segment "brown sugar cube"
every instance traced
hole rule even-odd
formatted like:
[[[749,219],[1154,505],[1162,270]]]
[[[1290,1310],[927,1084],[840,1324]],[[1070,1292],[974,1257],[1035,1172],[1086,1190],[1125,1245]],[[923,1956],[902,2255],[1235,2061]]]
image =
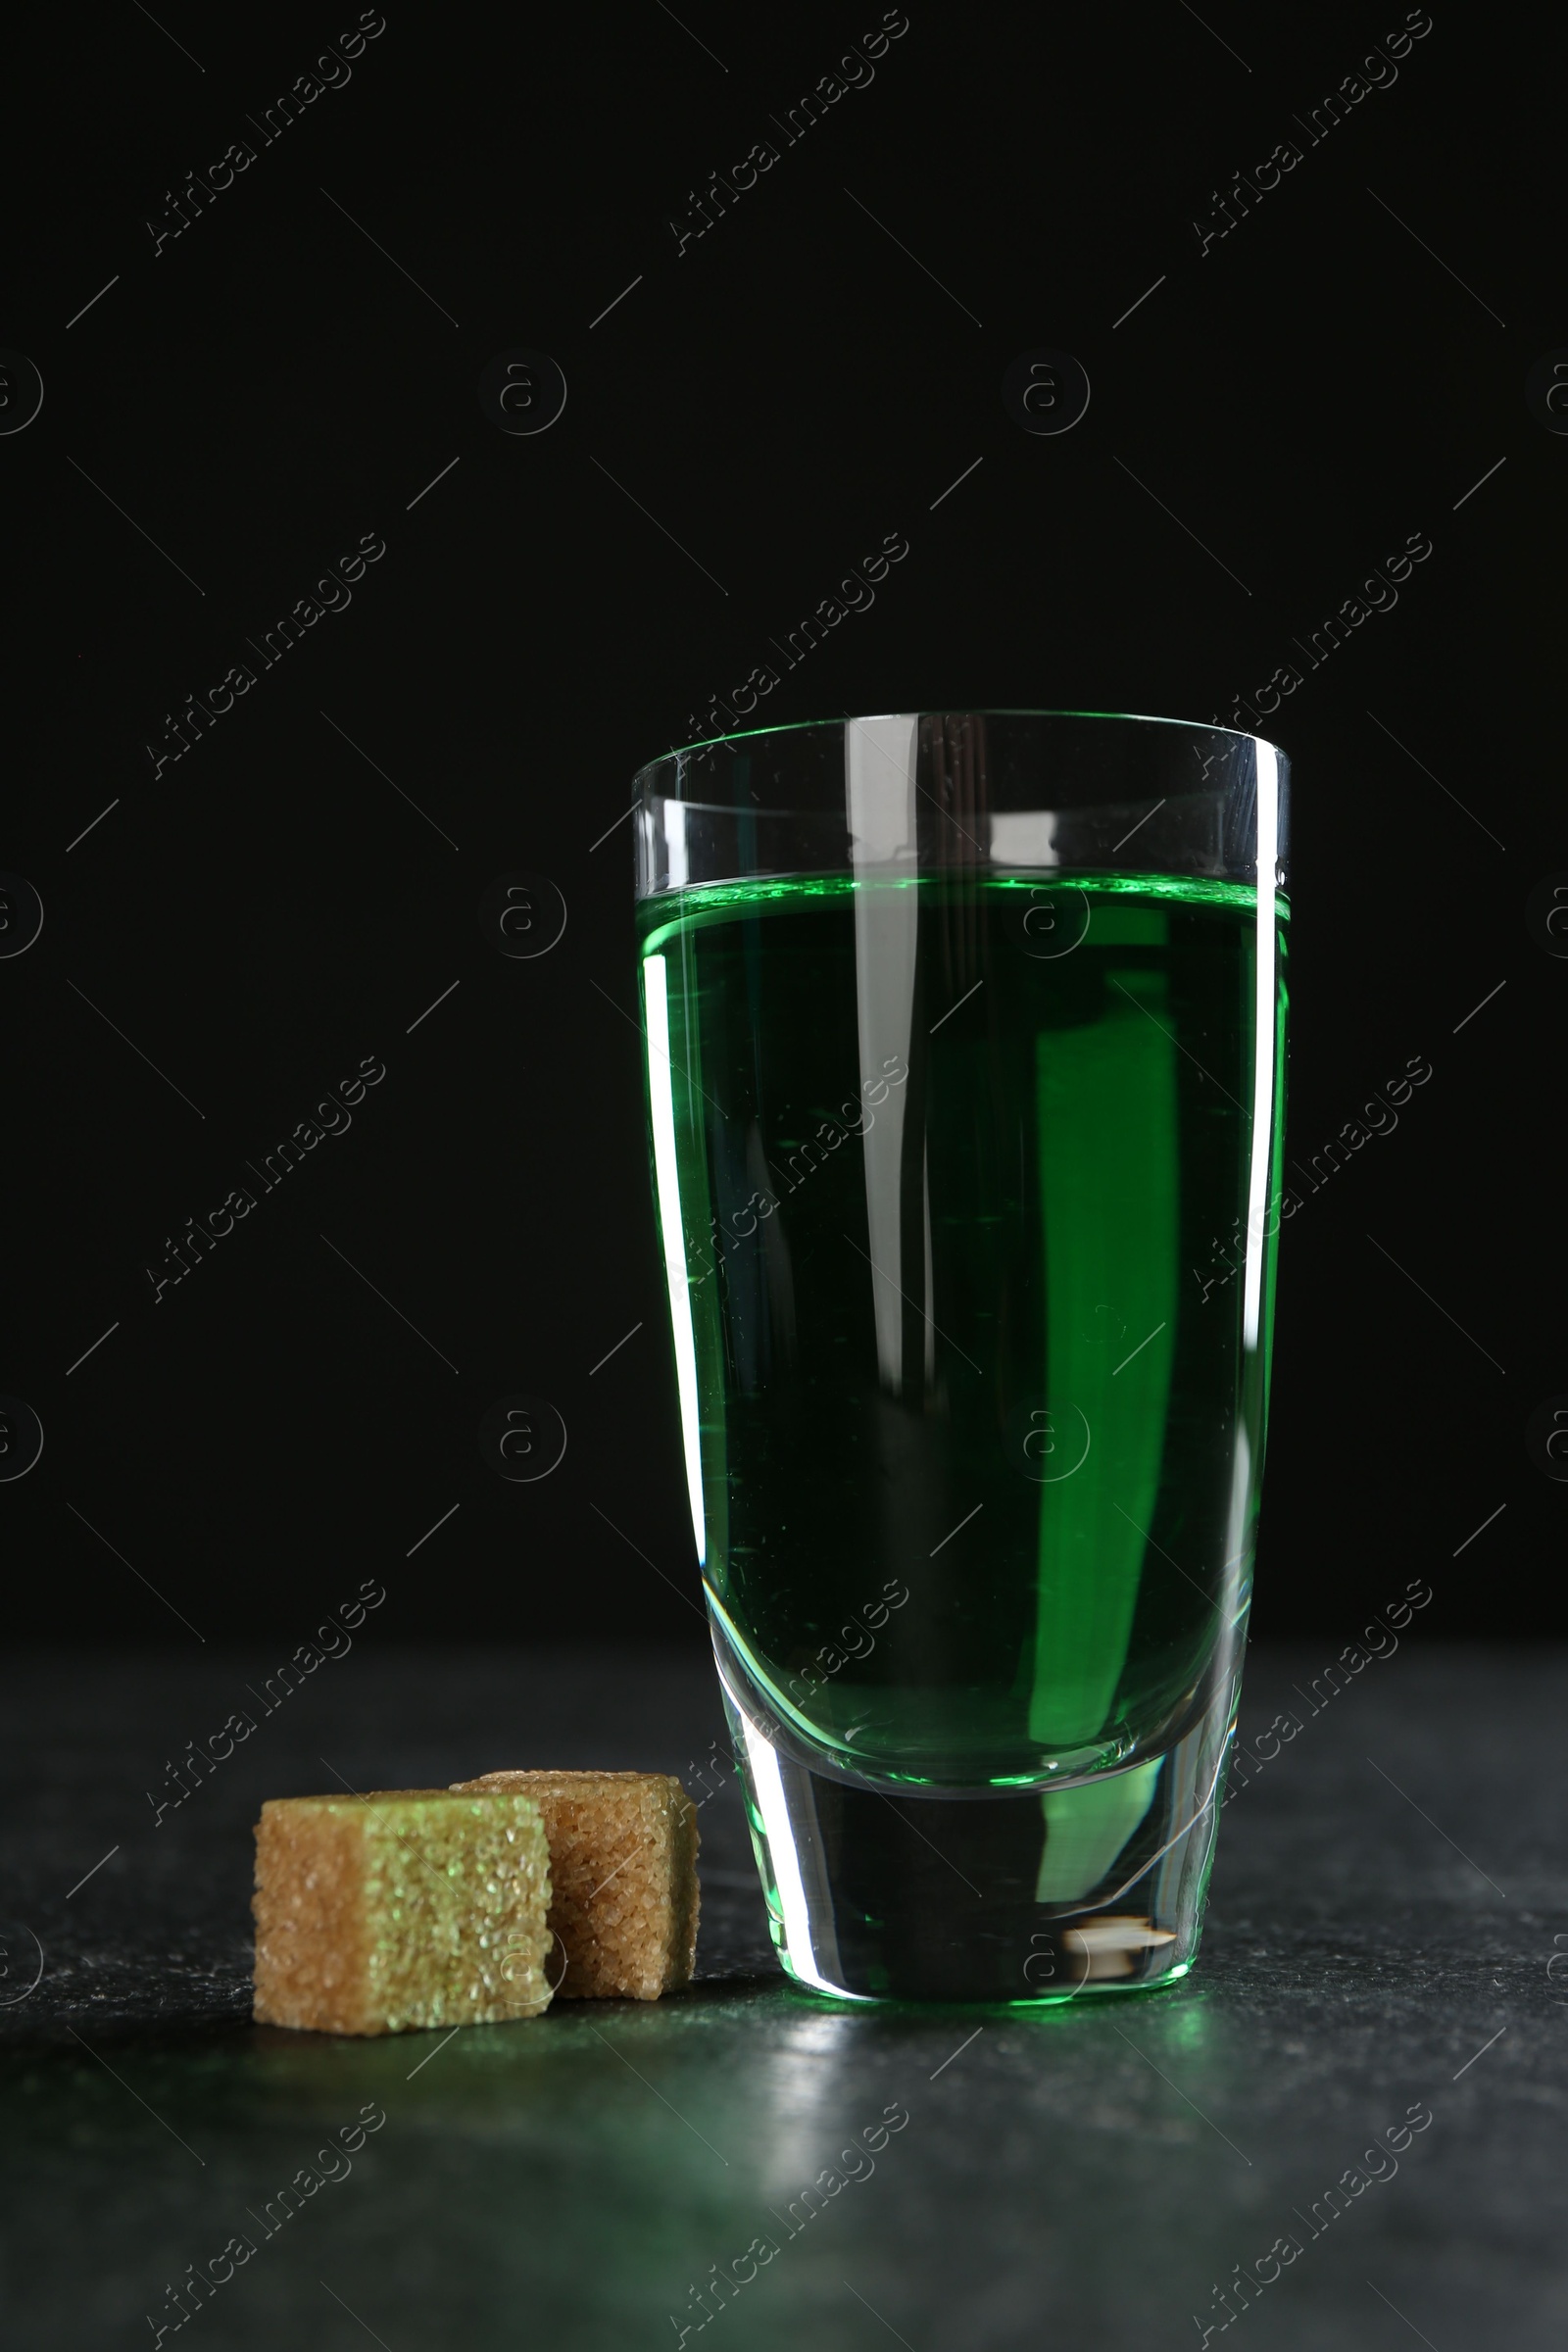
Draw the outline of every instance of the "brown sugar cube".
[[[697,1809],[675,1777],[637,1772],[500,1771],[454,1786],[463,1790],[509,1790],[525,1794],[538,1804],[549,1842],[553,1892],[547,1924],[565,1954],[564,1972],[555,1958],[547,1965],[562,1997],[655,1999],[689,1983],[694,1965],[699,1904]]]
[[[538,2016],[552,1998],[544,1964],[549,1949],[550,1858],[540,1808],[526,1793],[493,1789],[464,1794],[438,1789],[269,1800],[257,1825],[254,2016],[259,2023],[364,2035]]]

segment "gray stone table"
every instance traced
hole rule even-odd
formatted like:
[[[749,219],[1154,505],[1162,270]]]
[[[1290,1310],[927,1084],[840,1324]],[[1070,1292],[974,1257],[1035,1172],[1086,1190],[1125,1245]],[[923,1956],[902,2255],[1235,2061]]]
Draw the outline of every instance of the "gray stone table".
[[[700,2340],[734,2351],[909,2352],[1151,2352],[1235,2332],[1254,2352],[1350,2346],[1373,2352],[1560,2352],[1568,2337],[1568,1903],[1564,1836],[1568,1661],[1560,1654],[1403,1645],[1330,1698],[1310,1695],[1331,1649],[1251,1653],[1243,1733],[1248,1744],[1286,1707],[1302,1727],[1227,1805],[1200,1968],[1171,1991],[1032,2011],[838,2009],[788,1990],[773,1962],[735,1791],[712,1774],[723,1733],[709,1664],[697,1653],[378,1653],[370,1636],[318,1673],[179,1808],[153,1823],[169,1761],[213,1734],[275,1659],[32,1659],[12,1670],[6,1696],[0,2013],[7,2340],[42,2352],[174,2341],[170,2285],[242,2235],[257,2248],[178,2333],[195,2346],[626,2352]],[[665,2004],[561,2005],[539,2022],[362,2042],[255,2028],[248,2020],[250,1828],[262,1796],[336,1787],[429,1786],[508,1763],[674,1768],[702,1794],[706,1890],[698,1984]],[[265,2211],[305,2167],[321,2185],[269,2235]],[[740,2269],[730,2301],[693,2291]]]

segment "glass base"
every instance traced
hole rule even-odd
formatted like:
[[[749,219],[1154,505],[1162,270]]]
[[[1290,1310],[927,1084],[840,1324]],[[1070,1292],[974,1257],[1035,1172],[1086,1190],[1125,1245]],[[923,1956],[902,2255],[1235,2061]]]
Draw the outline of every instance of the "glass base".
[[[1215,1838],[1220,1776],[1234,1709],[1216,1707],[1163,1755],[1064,1788],[918,1794],[877,1788],[810,1756],[720,1654],[720,1676],[775,1944],[788,1975],[815,1992],[847,2000],[900,2000],[1042,2005],[1094,1993],[1149,1989],[1187,1975],[1196,1957]]]

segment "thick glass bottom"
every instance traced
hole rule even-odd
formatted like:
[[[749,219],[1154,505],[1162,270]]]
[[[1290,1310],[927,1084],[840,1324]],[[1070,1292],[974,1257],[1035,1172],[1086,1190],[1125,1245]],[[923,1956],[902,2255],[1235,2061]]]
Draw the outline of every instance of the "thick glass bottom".
[[[1197,1953],[1215,1836],[1219,1784],[1234,1709],[1234,1692],[1161,1756],[1071,1786],[1022,1791],[888,1792],[808,1755],[720,1655],[720,1675],[775,1944],[788,1975],[817,1993],[850,2000],[900,2000],[1037,2005],[1170,1984],[1189,1973]]]

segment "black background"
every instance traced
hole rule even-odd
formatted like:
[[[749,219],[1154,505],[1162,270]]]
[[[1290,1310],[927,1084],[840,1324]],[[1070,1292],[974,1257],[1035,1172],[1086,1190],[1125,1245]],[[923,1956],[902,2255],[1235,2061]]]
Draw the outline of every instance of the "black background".
[[[1432,1583],[1431,1634],[1560,1632],[1563,1493],[1529,1458],[1526,1421],[1560,1389],[1556,1181],[1563,963],[1530,935],[1526,900],[1568,860],[1561,811],[1564,439],[1530,414],[1526,370],[1568,338],[1558,144],[1561,39],[1526,18],[1441,11],[1384,87],[1315,145],[1298,125],[1403,10],[977,12],[912,1],[907,32],[794,145],[775,124],[881,14],[669,11],[400,12],[287,130],[264,145],[258,120],[356,16],[50,15],[7,99],[12,265],[0,338],[42,371],[43,410],[0,447],[12,606],[4,863],[42,893],[42,935],[0,970],[11,1135],[1,1385],[42,1417],[44,1455],[1,1494],[13,1632],[125,1647],[264,1635],[293,1645],[368,1576],[386,1584],[386,1640],[584,1633],[701,1640],[643,1145],[630,919],[629,782],[892,531],[910,555],[765,702],[769,720],[914,708],[1068,707],[1225,719],[1412,532],[1434,542],[1392,611],[1372,617],[1266,722],[1296,762],[1291,1153],[1303,1163],[1414,1055],[1434,1069],[1398,1121],[1304,1201],[1282,1246],[1273,1429],[1254,1624],[1348,1638],[1415,1575]],[[367,1055],[387,1067],[353,1117],[156,1305],[149,1268]],[[1000,399],[1008,362],[1043,345],[1075,353],[1094,387],[1087,416],[1061,438],[1019,431]],[[516,1391],[554,1401],[570,1443],[550,1479],[508,1486],[479,1456],[482,1415]],[[516,347],[554,356],[569,398],[548,433],[508,436],[480,412],[480,371]],[[480,933],[485,888],[514,870],[553,878],[570,918],[548,956],[508,960]],[[387,552],[273,669],[247,649],[369,532]],[[1303,160],[1230,234],[1199,250],[1218,190],[1293,137]],[[246,661],[257,685],[155,778],[166,717]],[[154,255],[170,197],[240,138],[257,160]],[[780,160],[699,239],[690,195],[765,138]]]

